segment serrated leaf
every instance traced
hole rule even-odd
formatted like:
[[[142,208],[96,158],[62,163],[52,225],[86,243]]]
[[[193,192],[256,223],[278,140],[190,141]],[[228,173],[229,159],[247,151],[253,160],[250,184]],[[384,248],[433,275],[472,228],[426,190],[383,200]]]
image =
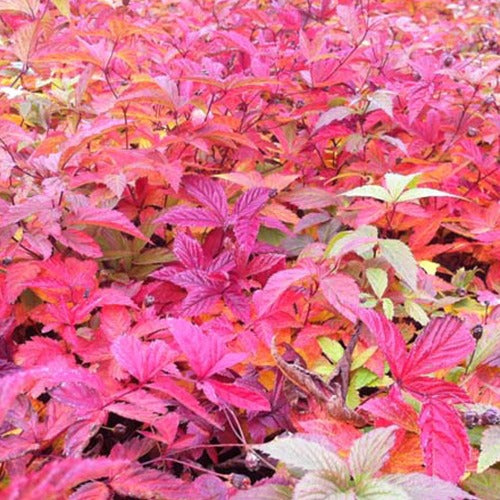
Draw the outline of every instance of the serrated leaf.
[[[413,345],[403,370],[403,377],[410,375],[413,377],[434,372],[438,370],[452,366],[461,361],[474,350],[475,344],[471,334],[459,318],[451,316],[447,316],[443,318],[434,318],[419,335]]]
[[[88,207],[79,207],[74,214],[71,214],[66,217],[66,223],[69,225],[87,225],[105,227],[120,231],[126,233],[143,240],[149,241],[134,225],[124,214],[118,211],[105,208],[86,206]]]
[[[356,282],[351,276],[341,273],[337,273],[321,280],[320,285],[320,289],[327,301],[342,315],[354,323],[357,321],[357,310],[359,306],[359,297],[360,291]]]
[[[473,474],[464,481],[463,486],[475,493],[480,500],[498,500],[498,491],[500,491],[500,470],[491,468],[480,474]]]
[[[496,463],[500,461],[500,427],[496,426],[491,426],[484,431],[481,440],[481,452],[479,456],[477,469],[478,473],[484,472],[487,469]]]
[[[390,474],[384,476],[384,481],[391,484],[401,487],[406,493],[408,498],[412,500],[452,500],[465,497],[471,498],[470,494],[466,492],[454,484],[436,477],[432,477],[425,474],[417,473],[408,473],[406,474]]]
[[[392,426],[384,428],[375,429],[367,433],[355,441],[351,449],[348,461],[349,469],[356,483],[363,478],[370,477],[378,471],[389,458],[389,452],[395,443],[395,436],[396,426]]]
[[[456,410],[448,404],[436,398],[433,398],[424,403],[419,419],[419,423],[421,430],[421,441],[426,469],[429,474],[454,483],[458,482],[465,471],[465,468],[470,456],[470,448],[467,434],[461,419]]]
[[[417,263],[410,249],[406,244],[399,240],[391,239],[380,239],[378,242],[380,253],[394,269],[397,275],[413,290],[417,290]]]
[[[382,297],[387,287],[388,283],[388,276],[386,271],[382,269],[378,268],[366,268],[366,275],[369,283],[378,298]]]
[[[405,489],[396,484],[391,483],[385,480],[385,479],[373,479],[356,488],[356,498],[359,500],[410,500],[410,497],[405,490]]]
[[[144,382],[151,379],[164,368],[166,364],[172,361],[173,351],[170,350],[164,341],[158,340],[148,343],[143,343],[138,339],[131,335],[122,335],[113,342],[111,347],[111,351],[116,360],[121,367],[132,375],[140,382]]]
[[[326,500],[330,499],[341,500],[356,500],[356,495],[350,491],[345,492],[342,487],[337,484],[335,475],[327,471],[320,471],[318,472],[309,472],[301,479],[295,487],[293,496],[293,500]]]
[[[427,325],[429,323],[429,319],[423,308],[418,304],[412,300],[409,299],[404,301],[404,308],[407,314],[413,319],[419,323],[423,326]]]
[[[391,202],[392,198],[388,190],[381,186],[375,185],[367,185],[358,187],[348,191],[339,194],[339,196],[358,197],[367,197],[377,199],[381,201]]]
[[[312,472],[327,471],[336,478],[337,484],[347,484],[349,480],[349,471],[343,460],[334,452],[328,449],[316,442],[307,440],[298,436],[285,437],[277,438],[268,443],[254,445],[254,448],[269,455],[290,467]]]

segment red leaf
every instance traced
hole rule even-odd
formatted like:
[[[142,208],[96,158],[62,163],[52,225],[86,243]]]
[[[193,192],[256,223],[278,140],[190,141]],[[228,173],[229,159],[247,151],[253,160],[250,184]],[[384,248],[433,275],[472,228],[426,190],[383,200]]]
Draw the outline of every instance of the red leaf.
[[[188,359],[191,367],[200,380],[208,377],[240,362],[249,355],[246,353],[236,353],[228,352],[226,345],[223,339],[214,335],[207,335],[198,327],[185,320],[184,319],[169,319],[170,328],[175,339],[181,349]]]
[[[167,364],[173,360],[175,353],[170,350],[165,342],[158,340],[148,343],[143,343],[135,337],[131,335],[122,335],[115,340],[111,347],[111,351],[116,360],[121,367],[132,375],[140,382],[144,382],[150,380],[164,368]]]
[[[396,326],[383,315],[372,310],[359,308],[359,316],[376,338],[377,343],[379,347],[384,354],[389,364],[392,374],[397,380],[401,379],[406,360],[408,356],[405,343],[403,338]]]
[[[134,225],[125,215],[118,211],[106,208],[101,208],[88,206],[86,207],[79,207],[74,214],[71,214],[66,217],[66,224],[71,225],[89,225],[109,228],[123,232],[145,241],[149,241]]]
[[[415,376],[434,372],[441,369],[455,365],[462,360],[474,350],[475,344],[473,337],[458,318],[450,316],[433,319],[427,326],[414,343],[402,371],[402,377]]]
[[[357,284],[353,278],[345,274],[337,273],[321,280],[320,289],[328,302],[341,314],[355,324],[358,318],[357,311],[359,307],[359,300],[360,290]]]
[[[470,449],[467,433],[458,412],[448,404],[439,400],[431,399],[423,405],[419,420],[422,431],[421,440],[426,469],[429,474],[437,476],[444,480],[457,483],[465,471],[466,465],[469,459]]]
[[[270,404],[266,397],[254,389],[248,387],[244,387],[240,385],[224,383],[212,379],[205,382],[204,387],[208,386],[212,388],[218,398],[224,402],[231,404],[237,407],[253,411],[270,411]],[[217,401],[213,401],[216,403],[221,403]],[[208,391],[207,398],[209,393],[212,391]]]

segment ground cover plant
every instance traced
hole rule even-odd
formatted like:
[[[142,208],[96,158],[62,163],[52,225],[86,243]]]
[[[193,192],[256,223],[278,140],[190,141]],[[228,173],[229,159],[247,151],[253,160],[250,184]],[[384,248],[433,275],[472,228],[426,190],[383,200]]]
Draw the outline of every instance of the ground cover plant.
[[[375,0],[0,0],[0,497],[10,499],[55,499],[162,498],[167,499],[494,498],[499,490],[500,238],[497,83],[499,62],[494,2]]]

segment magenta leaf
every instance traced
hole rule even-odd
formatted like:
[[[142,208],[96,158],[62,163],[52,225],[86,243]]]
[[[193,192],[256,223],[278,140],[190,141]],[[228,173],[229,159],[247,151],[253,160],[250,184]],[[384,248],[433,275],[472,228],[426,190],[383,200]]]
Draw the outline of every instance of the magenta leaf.
[[[219,222],[219,225],[223,225],[228,215],[228,207],[225,193],[221,184],[214,180],[206,177],[198,176],[188,176],[184,178],[184,185],[186,192],[208,208],[217,218]]]
[[[337,273],[322,279],[320,285],[320,289],[328,302],[341,314],[355,324],[358,318],[357,311],[359,307],[359,300],[360,290],[355,280],[350,276],[341,273]]]
[[[463,474],[470,455],[470,448],[467,433],[459,415],[453,407],[442,401],[435,399],[431,399],[424,404],[418,421],[421,428],[421,443],[424,454],[425,465],[428,473],[450,482],[457,483]]]
[[[122,335],[115,339],[111,347],[111,352],[120,366],[122,368],[133,376],[141,383],[150,380],[164,368],[170,362],[175,358],[175,352],[169,349],[167,344],[163,341],[158,340],[148,343],[144,343],[132,335]]]
[[[405,364],[402,374],[403,377],[420,375],[434,372],[441,369],[455,365],[466,357],[474,350],[475,344],[473,337],[458,318],[450,316],[433,319],[427,326],[414,343]]]
[[[359,316],[375,337],[379,347],[384,354],[389,364],[392,374],[396,380],[400,380],[402,376],[403,370],[408,355],[406,349],[406,345],[402,336],[396,326],[383,315],[372,310],[359,308]]]
[[[239,219],[249,219],[254,217],[265,205],[268,201],[273,191],[272,189],[266,188],[259,187],[255,188],[252,188],[245,192],[237,201],[233,210],[232,217]]]
[[[403,388],[420,400],[425,400],[429,398],[438,398],[443,401],[447,401],[451,403],[463,403],[470,402],[470,398],[464,390],[455,384],[441,380],[426,376],[417,376],[417,377],[404,378]]]
[[[199,242],[194,238],[184,233],[178,233],[175,239],[173,249],[175,255],[182,264],[187,268],[191,267],[196,269],[204,267],[204,260],[203,250]]]
[[[195,227],[202,227],[206,226],[211,227],[219,227],[223,225],[223,223],[217,215],[207,209],[184,206],[176,206],[163,215],[156,219],[155,223],[164,223],[177,224],[182,226]]]
[[[245,353],[235,353],[229,352],[224,341],[219,336],[205,334],[199,327],[183,319],[169,319],[170,328],[175,339],[182,351],[187,357],[191,367],[201,381],[202,380],[222,371],[240,362],[249,355]]]
[[[211,379],[211,380],[204,382],[204,387],[208,386],[212,389],[219,400],[213,402],[220,404],[221,401],[235,406],[241,408],[252,411],[270,411],[270,405],[268,399],[258,391],[252,388],[239,385],[226,383]],[[208,398],[212,391],[207,391],[207,396]]]

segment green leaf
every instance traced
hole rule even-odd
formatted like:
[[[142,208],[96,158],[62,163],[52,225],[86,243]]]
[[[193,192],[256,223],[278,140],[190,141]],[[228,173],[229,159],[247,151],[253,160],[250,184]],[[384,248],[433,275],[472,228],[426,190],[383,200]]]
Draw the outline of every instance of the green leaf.
[[[481,452],[479,456],[477,472],[481,473],[496,463],[500,461],[500,427],[496,426],[491,426],[484,431],[481,441]]]
[[[399,197],[397,201],[402,202],[414,200],[429,197],[449,197],[463,199],[467,199],[460,196],[455,195],[438,190],[430,188],[413,188],[403,193]]]
[[[348,484],[338,485],[336,476],[327,471],[321,471],[319,472],[310,472],[305,475],[296,486],[294,491],[293,500],[326,500],[330,499],[341,500],[356,500],[354,492],[350,491],[344,492]]]
[[[378,268],[366,268],[366,275],[371,287],[378,298],[382,297],[388,285],[388,276],[386,271],[382,269]]]
[[[410,249],[406,244],[399,240],[393,239],[387,239],[385,240],[379,240],[379,246],[381,255],[385,258],[394,269],[396,273],[412,290],[416,290],[417,286],[417,263]]]
[[[390,426],[373,430],[365,434],[360,438],[355,441],[351,449],[348,461],[349,469],[356,483],[362,479],[370,477],[378,471],[382,467],[389,457],[389,451],[394,446],[396,426]]]
[[[429,323],[429,319],[423,308],[418,304],[412,300],[405,300],[404,304],[404,308],[408,315],[413,319],[418,322],[423,326],[427,325]]]
[[[409,500],[411,498],[403,488],[395,484],[392,484],[382,479],[373,479],[356,488],[356,498],[360,500]]]
[[[363,367],[356,370],[353,375],[351,380],[351,384],[357,389],[368,386],[375,381],[378,380],[378,376],[370,370]]]
[[[473,474],[462,484],[469,490],[470,490],[482,500],[498,500],[498,493],[500,490],[500,470],[494,469],[489,469],[481,474]],[[468,494],[466,498],[471,498]]]
[[[467,371],[470,373],[483,362],[500,349],[500,328],[493,326],[492,328],[488,325],[484,327],[483,336],[478,341],[470,364]]]
[[[435,476],[431,476],[420,473],[409,473],[405,474],[390,474],[384,476],[384,481],[393,485],[400,486],[406,493],[408,499],[415,500],[449,500],[467,497],[471,499],[471,496],[454,484],[443,480]]]
[[[327,337],[319,337],[318,342],[323,352],[328,358],[330,360],[336,363],[341,359],[344,353],[344,349],[340,343],[331,339]]]
[[[394,306],[392,300],[388,298],[384,298],[383,300],[382,298],[382,307],[384,314],[388,319],[392,320],[392,319],[394,315]]]
[[[253,446],[255,449],[268,454],[272,457],[282,462],[289,467],[298,468],[304,471],[328,471],[337,477],[339,482],[343,484],[349,480],[349,472],[345,463],[335,452],[329,450],[317,442],[309,441],[301,437],[295,436],[277,438],[270,442]]]
[[[340,193],[339,196],[358,197],[368,197],[376,199],[387,202],[391,202],[391,196],[388,190],[387,190],[381,186],[375,185],[366,185],[364,186],[358,187],[343,193]]]
[[[416,179],[421,173],[417,173],[408,175],[402,175],[394,173],[388,173],[384,176],[386,188],[389,192],[391,197],[391,202],[400,201],[400,196],[410,183]]]

